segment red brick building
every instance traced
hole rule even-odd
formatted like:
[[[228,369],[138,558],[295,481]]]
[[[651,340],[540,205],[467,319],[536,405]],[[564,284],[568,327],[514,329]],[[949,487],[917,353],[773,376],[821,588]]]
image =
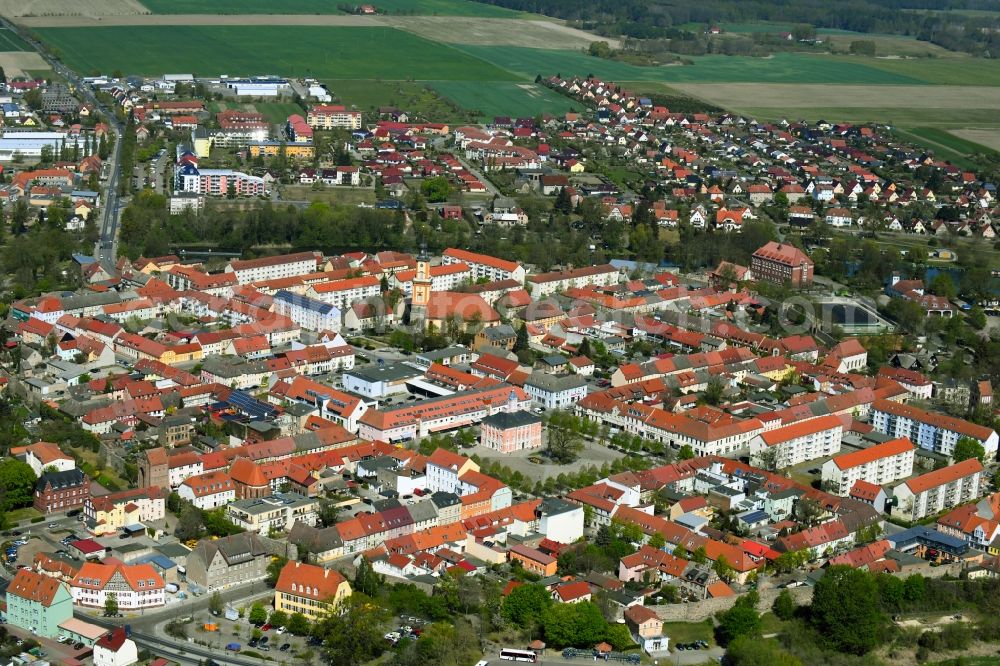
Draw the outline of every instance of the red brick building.
[[[67,471],[43,473],[36,483],[33,504],[34,508],[44,514],[64,512],[76,508],[81,508],[90,496],[89,478],[79,468]]]
[[[812,284],[814,272],[814,263],[803,251],[791,245],[778,243],[773,241],[758,249],[752,256],[750,269],[755,279],[780,284],[789,283],[794,287],[808,286]]]

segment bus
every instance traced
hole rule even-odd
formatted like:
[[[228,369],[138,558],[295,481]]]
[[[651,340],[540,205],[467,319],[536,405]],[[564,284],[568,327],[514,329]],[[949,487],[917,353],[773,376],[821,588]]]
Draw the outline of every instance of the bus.
[[[502,660],[535,663],[537,660],[537,656],[533,651],[508,648],[502,648],[499,653],[500,660]]]

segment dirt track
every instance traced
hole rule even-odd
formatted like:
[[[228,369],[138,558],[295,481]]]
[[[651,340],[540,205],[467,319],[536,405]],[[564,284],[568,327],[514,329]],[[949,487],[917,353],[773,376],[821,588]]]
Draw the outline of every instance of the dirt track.
[[[354,26],[359,27],[386,26],[390,24],[382,17],[346,15],[274,15],[260,14],[242,15],[182,14],[164,15],[142,14],[120,15],[86,15],[39,16],[22,16],[17,19],[18,23],[27,27],[84,27],[185,25],[196,26],[267,25],[314,26]],[[12,0],[0,0],[0,2],[8,2]]]
[[[57,18],[62,15],[98,16],[105,15],[148,14],[149,10],[135,0],[0,0],[0,15],[11,18],[33,15],[39,17]]]

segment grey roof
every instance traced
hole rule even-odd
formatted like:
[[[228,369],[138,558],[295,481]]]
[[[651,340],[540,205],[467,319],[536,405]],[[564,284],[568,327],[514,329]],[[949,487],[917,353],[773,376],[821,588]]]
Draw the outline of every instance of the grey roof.
[[[427,521],[436,519],[437,515],[437,509],[432,499],[428,499],[411,504],[407,508],[414,523],[421,523]]]
[[[423,374],[420,370],[401,363],[394,364],[376,365],[356,367],[348,371],[343,372],[345,376],[349,375],[370,383],[379,382],[397,382],[401,380],[413,378],[420,376]]]
[[[79,469],[72,469],[72,470],[43,473],[36,483],[36,490],[43,490],[49,483],[54,490],[82,485],[85,480],[85,474]]]
[[[336,527],[318,528],[300,522],[296,522],[289,533],[288,542],[304,548],[312,553],[318,553],[338,549],[344,545]]]
[[[216,553],[220,553],[226,561],[229,566],[251,561],[258,557],[264,556],[268,553],[259,536],[254,533],[244,532],[239,534],[224,537],[217,540],[202,540],[194,550],[192,555],[202,558],[207,565],[212,561]]]
[[[526,386],[531,385],[544,391],[555,392],[559,392],[581,387],[586,385],[586,379],[582,376],[574,374],[564,375],[555,375],[535,372],[525,382]]]
[[[457,494],[443,491],[437,491],[432,494],[430,499],[435,505],[439,509],[456,505],[461,503],[461,499]]]
[[[538,510],[540,515],[546,515],[551,516],[575,511],[580,509],[579,505],[567,501],[559,498],[550,497],[542,500]]]
[[[441,349],[424,352],[418,355],[419,358],[432,361],[438,361],[443,359],[447,359],[452,357],[471,353],[471,350],[465,347],[459,346],[451,346]]]
[[[516,332],[510,325],[504,324],[485,328],[481,332],[487,339],[494,340],[501,340],[516,337]]]
[[[481,424],[491,426],[501,430],[528,425],[536,423],[541,423],[542,419],[530,412],[524,410],[512,412],[499,412],[483,419]]]

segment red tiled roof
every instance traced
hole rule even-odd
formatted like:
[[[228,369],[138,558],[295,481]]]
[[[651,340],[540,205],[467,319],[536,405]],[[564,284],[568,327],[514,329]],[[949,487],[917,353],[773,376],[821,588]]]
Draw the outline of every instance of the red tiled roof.
[[[848,469],[884,458],[914,450],[914,446],[908,438],[898,438],[864,449],[837,456],[832,459],[838,468],[842,470]]]

